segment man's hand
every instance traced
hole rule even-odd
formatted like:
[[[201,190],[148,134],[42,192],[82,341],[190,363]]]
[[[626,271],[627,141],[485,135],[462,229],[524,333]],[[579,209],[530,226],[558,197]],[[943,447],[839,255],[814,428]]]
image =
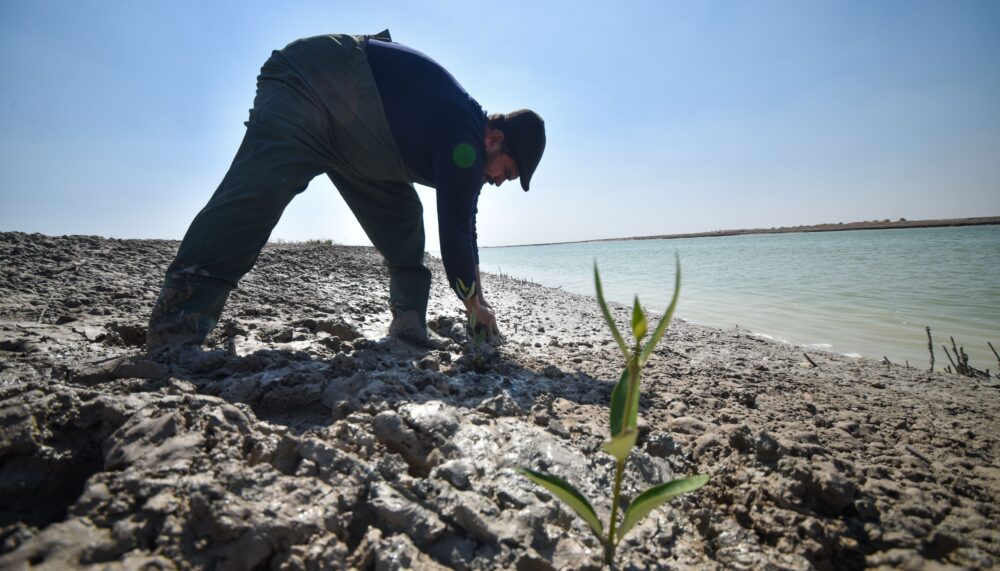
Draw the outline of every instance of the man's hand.
[[[486,337],[489,338],[500,334],[493,311],[488,306],[481,303],[478,297],[465,301],[466,309],[470,316],[475,313],[476,317],[477,327],[481,326],[486,332]]]
[[[480,294],[478,297],[478,301],[481,306],[487,309],[491,310],[493,309],[492,307],[482,295]]]

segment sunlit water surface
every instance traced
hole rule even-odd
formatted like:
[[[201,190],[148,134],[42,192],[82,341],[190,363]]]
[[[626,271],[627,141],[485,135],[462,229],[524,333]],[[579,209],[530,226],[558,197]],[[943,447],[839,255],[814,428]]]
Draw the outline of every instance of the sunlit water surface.
[[[985,341],[1000,342],[1000,225],[970,227],[849,231],[656,240],[642,240],[480,249],[481,270],[502,273],[578,293],[594,295],[592,264],[597,260],[608,299],[629,304],[636,293],[648,309],[660,312],[667,306],[673,285],[675,251],[681,259],[683,283],[677,315],[693,322],[724,328],[738,327],[782,341],[846,354],[859,355],[922,367],[929,365],[925,325],[932,327],[938,368],[948,363],[940,345],[951,335],[966,349],[974,366],[996,370],[997,362]]]

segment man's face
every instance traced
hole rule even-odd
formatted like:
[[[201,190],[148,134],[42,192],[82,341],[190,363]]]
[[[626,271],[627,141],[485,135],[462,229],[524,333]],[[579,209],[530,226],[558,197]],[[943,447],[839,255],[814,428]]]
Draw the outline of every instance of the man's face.
[[[502,151],[502,146],[504,135],[502,131],[495,129],[487,129],[485,135],[485,146],[486,150],[484,176],[484,182],[500,187],[504,182],[518,178],[519,172],[517,164],[511,156]]]
[[[517,164],[509,154],[501,153],[491,157],[487,155],[484,173],[484,182],[500,187],[503,182],[516,179],[519,175]]]

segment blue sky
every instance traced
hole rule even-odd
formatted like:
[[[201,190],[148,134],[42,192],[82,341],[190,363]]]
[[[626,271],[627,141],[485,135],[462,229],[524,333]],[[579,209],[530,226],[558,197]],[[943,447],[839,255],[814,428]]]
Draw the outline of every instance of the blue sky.
[[[423,51],[442,63],[490,113],[532,107],[546,119],[549,145],[527,195],[512,182],[499,189],[487,186],[480,201],[479,234],[483,246],[906,217],[910,219],[1000,215],[1000,3],[993,1],[879,1],[503,2],[228,2],[174,1],[170,2],[7,0],[0,3],[0,142],[0,230],[130,237],[178,238],[221,180],[240,142],[259,67],[272,51],[297,38],[324,33],[373,33],[389,27],[395,40]],[[346,244],[366,244],[367,239],[327,179],[319,178],[287,209],[272,238],[328,238]],[[437,249],[433,190],[419,189],[427,212],[428,250]]]

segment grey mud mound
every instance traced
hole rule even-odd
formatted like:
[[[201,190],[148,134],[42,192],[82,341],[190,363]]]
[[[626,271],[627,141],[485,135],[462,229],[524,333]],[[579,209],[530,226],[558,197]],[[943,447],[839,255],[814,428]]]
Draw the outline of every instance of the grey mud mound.
[[[487,274],[484,289],[497,310],[507,341],[485,351],[479,363],[470,352],[456,298],[445,289],[438,262],[430,312],[433,327],[450,341],[440,350],[424,350],[383,337],[388,325],[386,273],[371,248],[292,245],[270,246],[231,297],[222,321],[204,348],[144,358],[145,322],[176,243],[0,233],[0,569],[527,569],[600,569],[601,546],[562,504],[512,471],[519,465],[552,472],[578,485],[606,521],[613,463],[602,451],[610,391],[621,364],[593,299]],[[617,562],[626,569],[990,569],[1000,561],[997,386],[989,383],[827,354],[811,354],[820,368],[809,367],[800,351],[747,335],[675,322],[644,374],[641,439],[626,473],[625,496],[673,477],[706,473],[708,485],[655,511],[623,542]]]

